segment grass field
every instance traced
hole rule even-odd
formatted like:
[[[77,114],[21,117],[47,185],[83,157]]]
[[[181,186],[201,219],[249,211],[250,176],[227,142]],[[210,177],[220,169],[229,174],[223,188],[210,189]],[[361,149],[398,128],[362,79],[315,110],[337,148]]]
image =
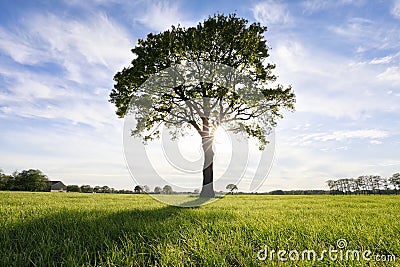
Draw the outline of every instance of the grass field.
[[[146,195],[119,195],[97,194],[0,192],[0,266],[187,266],[392,266],[400,266],[400,196],[227,196],[216,202],[197,208],[181,208],[171,207],[158,202]],[[337,249],[338,260],[325,256],[322,260],[302,259],[301,254],[306,249],[315,251],[320,259],[323,250]],[[347,250],[372,250],[369,262],[360,256],[360,261],[340,257],[340,250],[344,255]],[[286,250],[286,262],[279,261],[276,253],[269,259],[272,250]],[[342,249],[337,248],[337,239],[345,239],[348,245]],[[380,255],[396,255],[396,260],[387,256],[385,263],[377,259]],[[257,255],[263,258],[266,246],[268,257],[264,260],[258,260]],[[297,259],[295,251],[300,253]]]

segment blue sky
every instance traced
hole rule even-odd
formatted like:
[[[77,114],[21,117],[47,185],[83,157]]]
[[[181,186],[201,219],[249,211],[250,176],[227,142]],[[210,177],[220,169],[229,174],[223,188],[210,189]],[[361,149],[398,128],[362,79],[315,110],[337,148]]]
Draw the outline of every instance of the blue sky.
[[[132,57],[130,49],[149,32],[159,32],[179,23],[184,26],[193,26],[215,12],[236,13],[252,22],[257,21],[269,27],[266,38],[272,48],[270,61],[276,64],[280,83],[292,85],[297,96],[296,113],[287,113],[276,129],[276,147],[274,164],[268,178],[259,190],[287,189],[326,188],[325,181],[334,178],[354,177],[364,174],[377,174],[387,177],[400,170],[400,1],[369,1],[365,0],[311,1],[131,1],[110,0],[70,1],[0,1],[0,166],[6,173],[31,168],[40,169],[52,179],[61,180],[68,184],[108,185],[117,188],[129,188],[134,185],[124,160],[122,138],[123,120],[117,118],[113,107],[108,101],[114,74],[129,64]]]

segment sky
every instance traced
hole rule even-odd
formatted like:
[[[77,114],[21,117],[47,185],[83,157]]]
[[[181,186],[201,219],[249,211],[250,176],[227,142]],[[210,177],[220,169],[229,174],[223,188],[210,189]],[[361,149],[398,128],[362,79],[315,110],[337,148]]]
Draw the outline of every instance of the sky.
[[[124,158],[123,137],[124,120],[116,117],[114,106],[108,101],[115,73],[131,63],[133,56],[130,50],[150,32],[157,33],[177,24],[190,27],[218,12],[231,13],[269,27],[265,37],[271,49],[269,61],[275,64],[279,83],[292,86],[297,98],[295,113],[286,112],[275,130],[275,152],[273,164],[268,177],[258,191],[305,189],[327,189],[326,180],[373,174],[389,177],[400,169],[400,1],[337,0],[303,1],[127,1],[120,0],[11,1],[0,0],[0,167],[6,173],[32,168],[41,170],[52,180],[61,180],[66,184],[108,185],[118,189],[131,189],[135,185]]]

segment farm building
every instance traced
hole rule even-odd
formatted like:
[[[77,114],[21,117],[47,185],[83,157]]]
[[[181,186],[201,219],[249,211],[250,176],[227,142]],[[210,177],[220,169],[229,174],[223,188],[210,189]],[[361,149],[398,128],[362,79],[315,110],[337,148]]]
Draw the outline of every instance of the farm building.
[[[60,181],[50,181],[50,192],[67,192],[67,186]]]

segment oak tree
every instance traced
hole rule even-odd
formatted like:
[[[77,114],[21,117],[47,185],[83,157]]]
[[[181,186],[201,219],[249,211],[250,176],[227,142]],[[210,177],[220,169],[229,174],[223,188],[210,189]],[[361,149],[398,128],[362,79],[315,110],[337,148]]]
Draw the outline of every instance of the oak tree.
[[[144,39],[139,39],[137,45],[132,49],[133,57],[132,63],[114,76],[115,83],[109,99],[116,107],[118,116],[123,117],[131,110],[135,110],[137,122],[136,129],[132,129],[132,135],[142,137],[145,141],[160,137],[159,131],[153,129],[162,123],[177,135],[184,134],[186,127],[195,129],[201,137],[204,157],[202,197],[211,197],[215,195],[213,187],[213,163],[214,153],[212,147],[215,130],[222,125],[228,125],[227,129],[259,140],[261,150],[267,143],[267,137],[271,129],[282,116],[282,110],[294,110],[295,96],[290,86],[285,87],[276,82],[277,78],[273,73],[275,65],[267,62],[270,50],[264,35],[268,29],[258,23],[250,23],[245,19],[239,18],[234,14],[227,15],[217,14],[193,27],[172,26],[169,30],[156,34],[151,33]],[[143,84],[159,73],[174,66],[188,64],[188,62],[209,62],[227,66],[249,78],[246,82],[243,78],[235,78],[232,86],[233,73],[228,71],[220,80],[230,80],[227,87],[213,79],[193,79],[189,77],[200,64],[195,63],[189,71],[183,72],[186,76],[174,84],[158,90],[144,90]],[[196,76],[214,77],[213,70],[216,65],[208,64]],[[153,87],[160,87],[160,84],[153,84]]]

